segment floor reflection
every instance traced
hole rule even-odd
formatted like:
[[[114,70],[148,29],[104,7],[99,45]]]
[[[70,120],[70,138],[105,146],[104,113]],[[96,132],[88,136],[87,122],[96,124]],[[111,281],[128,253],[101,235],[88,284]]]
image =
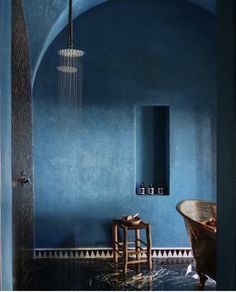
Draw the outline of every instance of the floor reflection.
[[[113,290],[138,290],[143,291],[160,290],[164,291],[171,290],[197,290],[199,281],[195,269],[195,262],[191,259],[153,259],[153,271],[146,270],[146,265],[135,266],[130,266],[126,276],[123,272],[120,264],[115,264],[110,260],[87,260],[67,259],[59,260],[55,259],[45,260],[36,260],[34,264],[34,271],[31,284],[28,290],[101,290],[106,291]],[[206,283],[205,290],[216,290],[216,285],[215,281],[208,279]]]

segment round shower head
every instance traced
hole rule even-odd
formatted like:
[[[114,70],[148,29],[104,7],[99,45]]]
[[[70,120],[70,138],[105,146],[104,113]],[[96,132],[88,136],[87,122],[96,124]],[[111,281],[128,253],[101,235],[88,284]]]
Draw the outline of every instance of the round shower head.
[[[71,49],[62,49],[58,51],[58,52],[60,59],[60,64],[57,68],[58,71],[64,73],[76,73],[78,70],[78,66],[77,59],[83,56],[84,54],[85,53],[81,50]]]
[[[79,70],[75,67],[69,66],[57,66],[57,70],[60,72],[67,73],[75,73]]]
[[[82,107],[82,77],[83,57],[85,53],[81,50],[75,49],[73,47],[73,21],[72,4],[73,0],[68,0],[69,2],[68,8],[69,12],[68,17],[68,41],[66,49],[61,49],[58,51],[59,59],[59,63],[57,67],[58,75],[58,98],[62,108],[63,114],[70,113],[77,113]]]
[[[58,51],[59,56],[70,58],[76,58],[81,57],[85,54],[82,50],[72,49],[62,49]]]

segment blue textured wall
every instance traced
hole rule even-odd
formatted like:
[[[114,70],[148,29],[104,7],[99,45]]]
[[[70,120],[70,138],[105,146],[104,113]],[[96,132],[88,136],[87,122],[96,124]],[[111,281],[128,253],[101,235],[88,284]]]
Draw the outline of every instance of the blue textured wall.
[[[68,1],[62,0],[33,0],[23,0],[26,18],[29,30],[28,30],[31,47],[32,76],[32,81],[34,82],[36,72],[44,54],[50,44],[59,32],[66,26],[68,19]],[[107,0],[73,0],[73,14],[75,18],[80,14],[89,9]]]
[[[36,73],[41,62],[43,56],[48,47],[57,35],[63,28],[67,23],[67,8],[68,2],[64,0],[33,0],[23,0],[25,11],[25,16],[27,21],[29,37],[31,45],[32,76],[33,83],[34,82]],[[73,3],[74,8],[73,11],[74,17],[76,17],[84,12],[89,9],[95,6],[109,0],[74,0]],[[202,7],[214,13],[216,9],[216,0],[187,0]]]
[[[204,7],[204,9],[205,9],[215,14],[216,14],[216,0],[206,0],[208,1],[204,0],[187,0],[197,5]]]
[[[154,1],[128,0],[107,2],[81,15],[75,24],[75,39],[79,39],[80,48],[86,52],[84,63],[84,111],[82,119],[63,120],[59,114],[56,96],[57,80],[57,50],[66,45],[66,31],[62,32],[49,48],[39,68],[34,87],[34,120],[33,129],[35,180],[35,221],[36,247],[110,246],[111,242],[111,219],[123,214],[140,212],[142,218],[152,224],[153,245],[158,247],[187,246],[188,242],[183,221],[174,208],[180,200],[188,198],[215,199],[215,130],[216,85],[215,74],[215,16],[185,1],[163,0]],[[135,195],[135,105],[170,105],[170,197],[139,197]]]
[[[11,102],[11,1],[0,0],[0,36],[1,34],[0,43],[0,83],[0,127],[1,155],[0,159],[1,167],[0,181],[1,203],[1,256],[0,258],[2,266],[1,274],[2,280],[1,286],[2,290],[12,290],[12,222],[12,209],[11,176],[11,106],[10,108]]]

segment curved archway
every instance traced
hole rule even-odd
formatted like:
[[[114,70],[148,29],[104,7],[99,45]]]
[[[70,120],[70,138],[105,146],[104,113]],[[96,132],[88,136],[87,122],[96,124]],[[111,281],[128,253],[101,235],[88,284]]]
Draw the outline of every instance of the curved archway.
[[[38,68],[47,49],[52,42],[55,38],[62,30],[67,24],[67,1],[57,0],[50,1],[40,0],[34,0],[34,4],[33,2],[24,0],[24,7],[27,21],[28,25],[31,48],[32,76],[32,86],[34,83],[35,77],[37,73]],[[74,0],[73,3],[73,18],[77,18],[81,14],[90,9],[108,0],[93,0],[89,1],[83,0]]]
[[[67,22],[67,2],[62,0],[53,0],[49,2],[45,0],[34,0],[33,5],[31,1],[23,0],[24,4],[25,12],[29,30],[29,35],[31,47],[32,73],[32,83],[34,84],[35,77],[37,73],[38,68],[47,49],[52,42],[55,38],[62,30],[66,26]],[[92,8],[110,0],[92,0],[88,1],[82,0],[74,0],[73,7],[74,5],[74,13],[73,17],[75,18],[86,11]],[[211,13],[215,13],[216,0],[205,1],[199,0],[186,0],[205,9]]]

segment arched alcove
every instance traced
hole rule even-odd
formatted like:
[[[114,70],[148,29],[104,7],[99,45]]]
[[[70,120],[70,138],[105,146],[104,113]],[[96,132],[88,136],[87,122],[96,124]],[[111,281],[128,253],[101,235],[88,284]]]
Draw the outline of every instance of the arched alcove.
[[[36,213],[36,247],[46,247],[111,246],[110,225],[111,219],[126,213],[140,212],[141,216],[152,224],[154,246],[163,247],[172,247],[187,246],[188,242],[183,222],[175,210],[177,202],[185,198],[215,199],[216,190],[215,181],[216,96],[215,63],[215,15],[185,1],[161,0],[139,1],[109,1],[88,11],[75,20],[75,40],[79,38],[80,48],[86,52],[84,67],[84,112],[82,121],[72,120],[72,128],[64,121],[64,133],[58,126],[60,122],[56,95],[57,81],[56,69],[57,63],[57,50],[66,44],[66,28],[60,33],[48,49],[40,65],[34,85],[34,149]],[[138,105],[167,105],[170,109],[170,197],[137,197],[134,192],[135,180],[135,112],[133,108]],[[91,224],[96,220],[96,228]],[[74,153],[71,144],[76,148]]]

